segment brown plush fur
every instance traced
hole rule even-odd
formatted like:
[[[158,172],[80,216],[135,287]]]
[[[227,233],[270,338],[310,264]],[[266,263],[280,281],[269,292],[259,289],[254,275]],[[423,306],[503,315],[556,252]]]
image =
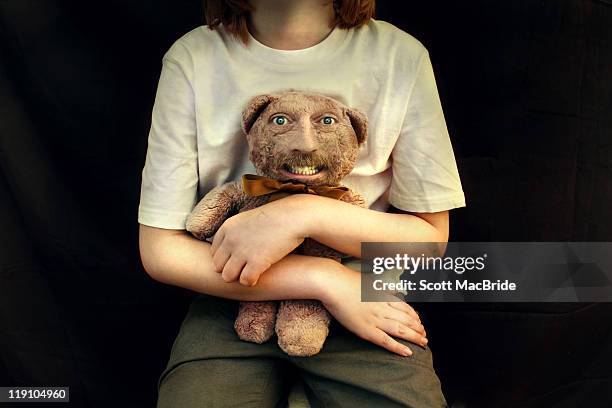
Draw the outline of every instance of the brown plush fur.
[[[345,106],[331,98],[318,94],[289,91],[283,93],[257,96],[251,100],[242,115],[242,127],[249,143],[249,156],[259,175],[284,181],[293,180],[303,181],[312,186],[339,186],[342,179],[354,168],[360,146],[367,138],[367,119],[360,111]],[[281,301],[277,311],[277,302],[241,302],[235,325],[236,331],[241,339],[257,343],[266,342],[276,330],[279,346],[288,354],[296,356],[310,356],[319,352],[328,334],[330,316],[321,303],[313,300]],[[187,221],[187,230],[200,239],[211,237],[228,217],[236,213],[258,207],[266,203],[269,196],[251,197],[245,194],[239,182],[231,182],[210,191],[194,208]],[[340,260],[341,255],[334,250],[307,238],[294,252]],[[303,167],[314,166],[323,170],[306,181],[288,171],[291,167]],[[350,190],[340,200],[365,207],[365,200]],[[288,119],[284,124],[275,123],[274,118],[281,114]],[[322,118],[326,116],[331,116],[336,120],[331,124],[324,124]]]

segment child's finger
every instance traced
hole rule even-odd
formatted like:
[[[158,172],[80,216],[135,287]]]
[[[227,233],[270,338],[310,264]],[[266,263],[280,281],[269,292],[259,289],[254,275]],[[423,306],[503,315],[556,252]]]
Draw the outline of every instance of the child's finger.
[[[390,351],[403,356],[409,356],[413,354],[412,350],[408,347],[402,344],[394,339],[382,330],[376,328],[374,333],[373,333],[371,338],[367,338],[365,339],[384,348]]]
[[[420,317],[416,311],[407,303],[403,301],[390,301],[392,302],[387,302],[389,306],[393,307],[394,308],[405,312],[410,314],[415,320],[420,322]]]
[[[211,246],[211,254],[213,257],[220,246],[224,238],[224,232],[223,228],[220,228],[214,236],[213,239]]]
[[[399,302],[388,302],[389,305],[394,308],[400,310],[407,312],[412,318],[420,322],[420,317],[414,308],[406,302],[401,301]]]
[[[391,336],[403,339],[419,345],[425,347],[428,341],[423,335],[410,327],[391,319],[384,319],[379,323],[378,327],[386,333]]]
[[[260,276],[263,272],[264,268],[255,261],[249,261],[244,268],[240,277],[240,283],[246,286],[254,286],[257,282]]]
[[[425,333],[425,329],[421,322],[417,321],[413,317],[402,311],[395,309],[391,309],[384,315],[386,319],[390,319],[398,322],[416,331],[422,335]]]
[[[246,263],[247,262],[243,259],[235,256],[231,256],[225,264],[223,268],[222,277],[225,282],[233,282],[237,280],[240,275],[243,268]]]
[[[222,248],[221,248],[215,252],[212,259],[214,268],[217,273],[221,273],[226,263],[230,257],[230,252]]]

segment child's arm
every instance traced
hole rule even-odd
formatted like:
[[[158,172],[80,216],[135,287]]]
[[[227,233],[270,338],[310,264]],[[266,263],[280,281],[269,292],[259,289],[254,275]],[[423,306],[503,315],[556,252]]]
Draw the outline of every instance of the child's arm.
[[[315,299],[321,300],[339,322],[360,337],[398,354],[405,355],[410,353],[405,347],[390,336],[401,338],[420,345],[427,344],[425,331],[417,315],[410,306],[402,302],[360,302],[360,274],[334,261],[328,259],[296,255],[289,255],[270,267],[255,286],[249,287],[236,283],[227,283],[215,272],[208,243],[196,239],[183,230],[167,230],[140,225],[140,253],[146,271],[153,278],[161,282],[186,288],[198,292],[231,299],[244,300]]]
[[[256,301],[261,300],[312,298],[319,298],[317,277],[312,274],[297,273],[297,267],[300,271],[313,266],[308,264],[315,261],[309,257],[290,256],[278,267],[269,268],[270,276],[258,285],[251,288],[235,283],[227,283],[214,270],[209,243],[197,239],[184,230],[162,229],[141,225],[139,236],[140,253],[144,268],[151,277],[161,282],[186,288],[198,292],[231,299]]]
[[[447,211],[427,214],[387,213],[372,210],[324,197],[304,194],[298,194],[265,205],[232,217],[222,225],[213,242],[212,250],[215,267],[218,272],[222,272],[227,281],[231,281],[239,279],[241,283],[249,285],[256,283],[263,272],[271,265],[284,257],[287,253],[287,243],[299,241],[307,237],[312,238],[338,251],[361,258],[361,242],[447,242],[449,225]],[[249,238],[254,236],[260,237],[256,241]]]
[[[430,242],[447,243],[449,234],[449,217],[448,210],[434,213],[408,213],[394,208],[394,213],[387,213],[371,210],[349,205],[345,203],[320,197],[303,195],[297,199],[306,212],[310,208],[317,208],[317,215],[309,219],[302,227],[303,234],[337,250],[357,257],[361,257],[361,242]]]

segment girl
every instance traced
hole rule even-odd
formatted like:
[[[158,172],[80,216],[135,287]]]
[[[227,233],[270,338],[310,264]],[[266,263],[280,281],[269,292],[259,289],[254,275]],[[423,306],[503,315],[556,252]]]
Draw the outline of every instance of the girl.
[[[153,113],[139,209],[141,259],[148,274],[158,281],[187,288],[200,293],[191,306],[174,345],[168,365],[160,379],[158,407],[241,406],[275,406],[284,398],[287,366],[298,368],[311,406],[389,406],[440,407],[446,405],[427,345],[426,332],[413,308],[402,302],[360,302],[360,274],[344,265],[325,259],[289,254],[307,236],[345,253],[359,258],[361,241],[448,241],[448,209],[464,206],[464,198],[427,51],[416,39],[389,24],[373,19],[374,0],[210,0],[207,4],[207,24],[184,35],[165,54]],[[212,245],[195,239],[185,232],[185,220],[199,197],[217,185],[253,172],[240,126],[240,112],[253,96],[291,88],[326,94],[365,112],[369,119],[369,139],[362,149],[356,168],[344,182],[368,199],[369,210],[319,196],[294,195],[229,218],[216,234]],[[340,324],[333,327],[321,353],[309,358],[293,358],[283,354],[273,341],[260,345],[240,341],[232,330],[238,300],[279,300],[283,299],[319,299]]]

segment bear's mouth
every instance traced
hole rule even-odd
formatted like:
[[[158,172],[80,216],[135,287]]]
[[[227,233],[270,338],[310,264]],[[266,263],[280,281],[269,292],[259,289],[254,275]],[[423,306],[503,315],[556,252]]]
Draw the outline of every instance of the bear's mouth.
[[[310,176],[315,175],[321,172],[323,166],[292,166],[285,164],[283,167],[284,170],[289,173],[295,175],[306,176]]]
[[[292,180],[309,184],[315,182],[323,177],[326,172],[326,168],[323,166],[315,166],[311,165],[307,166],[302,166],[290,165],[286,164],[281,167],[280,174],[283,179]]]

